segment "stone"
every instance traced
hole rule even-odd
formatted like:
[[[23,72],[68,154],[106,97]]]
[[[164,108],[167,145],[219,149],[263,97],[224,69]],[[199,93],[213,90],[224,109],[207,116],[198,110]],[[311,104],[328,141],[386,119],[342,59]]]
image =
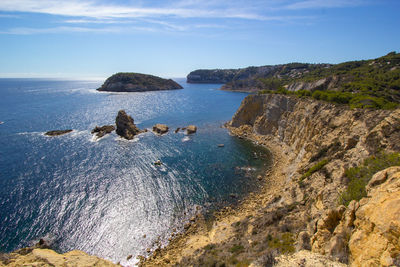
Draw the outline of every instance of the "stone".
[[[45,135],[50,136],[58,136],[63,135],[69,133],[73,131],[72,129],[67,129],[69,130],[54,130],[46,132]]]
[[[163,124],[157,124],[155,125],[154,125],[152,130],[154,130],[152,131],[158,134],[163,134],[167,133],[169,129],[167,125]]]
[[[99,127],[100,126],[96,126],[91,132],[91,133],[96,135],[97,138],[100,138],[110,133],[115,130],[115,126],[111,125],[106,125]]]
[[[63,254],[60,254],[50,249],[35,248],[29,250],[24,253],[20,254],[18,250],[6,255],[10,255],[10,260],[7,265],[3,265],[3,261],[0,261],[0,266],[16,267],[23,266],[73,266],[80,267],[93,266],[104,267],[119,266],[107,260],[102,259],[98,257],[89,255],[82,251],[76,250],[70,251]]]
[[[116,124],[117,128],[116,129],[116,133],[120,136],[126,139],[130,140],[134,138],[134,136],[140,133],[140,131],[136,126],[132,117],[126,114],[125,110],[120,110],[116,118]]]
[[[173,132],[177,133],[181,130],[180,129],[179,127]]]
[[[371,186],[368,192],[368,197],[360,200],[360,206],[356,212],[356,218],[354,222],[355,229],[350,239],[349,244],[352,266],[391,266],[400,257],[400,167],[392,167],[375,174],[371,181],[382,181],[381,177],[387,177],[385,182],[375,187]]]
[[[310,240],[310,236],[308,232],[307,231],[303,231],[299,233],[296,246],[296,251],[303,250],[311,250]]]
[[[187,134],[192,134],[197,132],[197,127],[194,125],[190,125],[186,127],[186,130]]]

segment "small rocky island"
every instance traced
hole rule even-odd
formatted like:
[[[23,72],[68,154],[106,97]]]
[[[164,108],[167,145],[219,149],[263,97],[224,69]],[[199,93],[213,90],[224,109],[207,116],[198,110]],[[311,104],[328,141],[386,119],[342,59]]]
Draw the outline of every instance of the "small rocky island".
[[[183,87],[171,79],[164,79],[156,76],[144,74],[136,73],[117,73],[108,78],[101,87],[97,89],[98,91],[119,92],[136,92],[155,91],[166,90],[183,89]]]
[[[50,136],[58,136],[63,135],[69,133],[73,131],[72,129],[69,129],[65,130],[54,130],[46,132],[45,135]]]

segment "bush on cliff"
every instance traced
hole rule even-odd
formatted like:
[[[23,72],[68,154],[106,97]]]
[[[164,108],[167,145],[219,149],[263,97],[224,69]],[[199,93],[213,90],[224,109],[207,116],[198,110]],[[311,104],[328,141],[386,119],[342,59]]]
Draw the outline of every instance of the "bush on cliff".
[[[345,170],[345,175],[348,180],[348,185],[346,190],[340,195],[339,199],[339,203],[346,206],[353,200],[359,200],[362,198],[368,196],[365,188],[368,183],[374,174],[389,167],[394,166],[400,166],[400,153],[385,153],[383,152],[375,156],[372,156],[364,160],[364,162],[359,166]]]

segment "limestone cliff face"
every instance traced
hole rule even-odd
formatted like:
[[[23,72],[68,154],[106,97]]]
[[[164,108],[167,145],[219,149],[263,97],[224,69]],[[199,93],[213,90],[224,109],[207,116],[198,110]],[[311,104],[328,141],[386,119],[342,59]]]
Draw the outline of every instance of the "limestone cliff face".
[[[296,189],[297,201],[305,194],[318,200],[313,205],[313,211],[317,213],[325,208],[334,208],[337,204],[336,200],[338,194],[344,187],[344,170],[359,164],[365,158],[381,149],[389,151],[400,151],[400,109],[394,110],[366,110],[350,109],[345,106],[339,106],[310,99],[302,99],[292,96],[270,94],[266,95],[251,95],[246,97],[229,124],[236,135],[256,134],[259,138],[259,143],[278,146],[282,152],[288,156],[291,163],[285,171],[288,181],[297,181],[304,172],[323,158],[327,158],[328,162],[324,168],[325,172],[316,172],[302,181],[307,189]]]
[[[338,206],[338,196],[346,187],[345,169],[358,165],[367,157],[383,149],[387,151],[400,151],[400,110],[366,110],[352,109],[310,99],[301,99],[293,96],[277,95],[252,95],[245,98],[228,126],[234,134],[249,138],[267,146],[280,150],[288,159],[289,164],[282,171],[287,183],[278,194],[280,199],[279,205],[302,204],[294,216],[309,223],[305,229],[296,229],[311,236],[310,243],[301,246],[306,247],[311,246],[312,251],[329,256],[332,259],[358,266],[367,260],[373,266],[390,266],[399,254],[399,233],[400,214],[397,208],[400,204],[398,194],[393,191],[400,191],[398,183],[391,180],[391,184],[379,189],[373,189],[385,179],[373,178],[368,186],[368,199],[350,203],[348,207]],[[323,159],[325,165],[319,170],[305,177],[304,173]]]
[[[351,254],[351,258],[352,266],[399,266],[400,262],[400,167],[391,167],[376,174],[367,186],[368,193],[368,197],[359,201],[359,207],[355,214],[354,228],[349,243],[349,247]]]
[[[305,168],[318,159],[328,155],[333,160],[326,166],[332,168],[345,167],[357,164],[364,158],[380,149],[399,151],[400,147],[400,122],[400,110],[391,111],[385,110],[366,110],[350,109],[345,106],[339,106],[310,99],[302,99],[292,96],[270,94],[266,95],[251,95],[245,98],[230,123],[232,127],[239,128],[247,125],[251,127],[251,131],[281,146],[284,153],[296,160],[296,171]],[[291,175],[295,177],[298,173],[292,171]],[[325,154],[321,154],[321,149],[327,150]],[[338,174],[334,177],[342,176]]]

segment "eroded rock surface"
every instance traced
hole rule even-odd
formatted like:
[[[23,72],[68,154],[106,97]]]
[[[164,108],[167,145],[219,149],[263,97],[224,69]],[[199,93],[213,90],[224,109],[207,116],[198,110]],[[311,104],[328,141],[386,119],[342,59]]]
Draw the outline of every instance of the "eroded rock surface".
[[[350,239],[349,246],[352,266],[399,266],[400,262],[400,167],[392,167],[375,174],[367,187],[368,197],[360,200],[359,207],[356,212],[356,217],[354,223],[354,230]],[[384,181],[382,184],[376,183],[377,180]]]
[[[111,125],[106,125],[99,127],[100,126],[96,126],[91,132],[91,133],[96,135],[97,138],[100,138],[110,133],[115,130],[115,126]]]
[[[167,125],[163,124],[157,124],[153,126],[153,131],[158,134],[164,134],[168,132],[169,128]]]
[[[134,138],[134,136],[140,133],[140,131],[136,126],[132,117],[126,114],[125,110],[120,110],[116,118],[116,127],[117,125],[116,132],[117,134],[126,139],[130,140]]]
[[[6,254],[2,254],[0,260],[0,266],[14,267],[29,266],[63,266],[86,267],[93,266],[102,267],[106,267],[121,266],[112,263],[112,262],[93,256],[89,255],[82,251],[76,250],[71,251],[63,254],[59,254],[51,249],[39,249],[41,248],[30,249],[26,248],[12,253]]]
[[[186,127],[186,130],[187,134],[192,134],[197,132],[197,127],[194,125],[190,125]]]

